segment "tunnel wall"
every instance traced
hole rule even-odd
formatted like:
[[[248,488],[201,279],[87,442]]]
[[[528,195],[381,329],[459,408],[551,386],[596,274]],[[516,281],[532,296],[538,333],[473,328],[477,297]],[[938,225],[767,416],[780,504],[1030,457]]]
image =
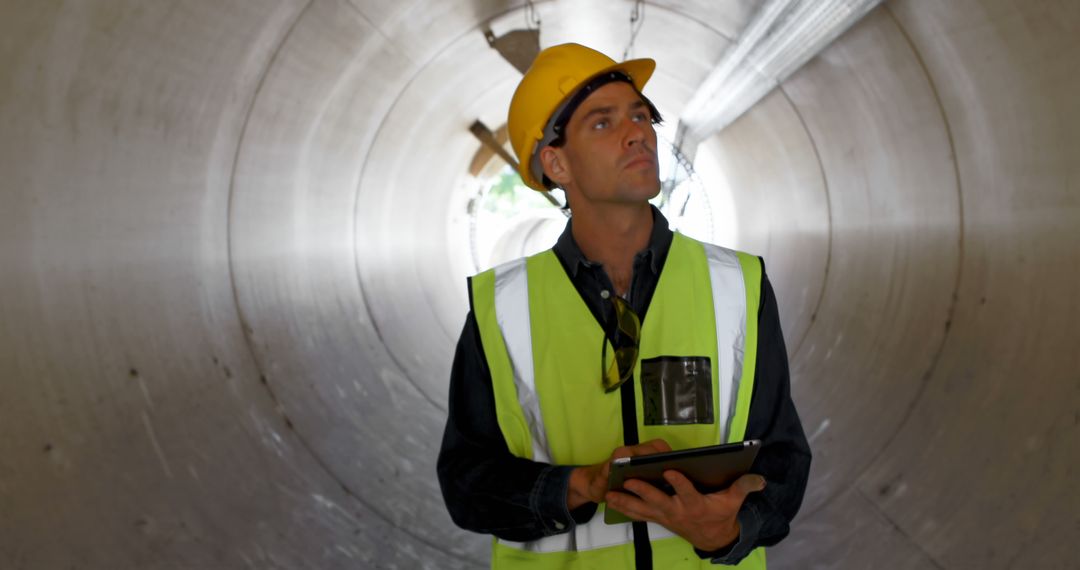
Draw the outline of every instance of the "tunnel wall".
[[[1077,440],[1076,303],[1068,298],[1076,283],[1078,218],[1077,136],[1079,80],[1071,70],[1080,46],[1064,32],[1080,25],[1075,3],[1021,7],[1009,2],[934,3],[903,1],[884,4],[727,130],[708,141],[723,160],[738,203],[743,247],[764,255],[781,303],[795,394],[815,455],[812,480],[794,533],[773,558],[799,568],[805,559],[836,567],[871,567],[889,559],[889,567],[1064,567],[1070,564],[1078,500],[1068,481],[1075,476]]]
[[[2,89],[3,253],[0,427],[6,435],[0,460],[0,568],[241,568],[474,566],[480,562],[445,538],[451,528],[430,475],[442,420],[433,413],[406,428],[382,420],[415,405],[400,371],[384,371],[386,349],[366,321],[356,279],[353,242],[357,155],[416,64],[432,53],[399,32],[403,49],[373,33],[377,26],[439,36],[412,26],[410,14],[367,8],[376,25],[345,2],[142,3],[26,2],[3,4]],[[369,111],[328,127],[319,119],[332,114],[363,78],[386,90],[367,101]],[[416,472],[379,451],[419,446]],[[384,84],[370,80],[381,65],[395,71]],[[324,434],[314,417],[336,417]],[[403,482],[414,495],[386,492]],[[464,11],[455,17],[470,24],[477,15]]]

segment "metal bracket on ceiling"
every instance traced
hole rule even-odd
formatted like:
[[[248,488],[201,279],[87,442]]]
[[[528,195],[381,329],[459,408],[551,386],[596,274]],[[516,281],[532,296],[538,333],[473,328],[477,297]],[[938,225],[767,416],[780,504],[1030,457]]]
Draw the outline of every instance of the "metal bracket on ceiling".
[[[508,62],[524,75],[540,51],[539,34],[539,29],[523,29],[513,30],[497,38],[489,27],[485,27],[483,31],[488,44],[494,49]]]

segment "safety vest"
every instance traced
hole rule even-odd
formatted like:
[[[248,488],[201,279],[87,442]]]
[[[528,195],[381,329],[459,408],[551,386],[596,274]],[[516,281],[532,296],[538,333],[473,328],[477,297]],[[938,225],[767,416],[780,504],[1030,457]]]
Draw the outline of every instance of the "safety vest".
[[[472,304],[492,380],[498,425],[512,455],[558,465],[589,465],[606,460],[615,448],[624,445],[620,393],[604,393],[601,382],[601,351],[606,335],[574,287],[552,249],[527,258],[515,260],[474,276],[471,281]],[[762,270],[757,257],[692,240],[676,232],[642,327],[638,362],[633,375],[639,441],[663,438],[676,450],[743,440],[753,388],[757,341],[757,319]],[[632,524],[606,525],[601,504],[591,520],[565,533],[522,543],[494,539],[492,568],[635,568]],[[708,357],[712,376],[712,424],[649,425],[643,420],[642,363],[660,357]],[[689,543],[657,524],[647,524],[655,569],[710,568],[713,564],[698,557]],[[756,549],[736,567],[746,569],[765,569],[764,548]]]

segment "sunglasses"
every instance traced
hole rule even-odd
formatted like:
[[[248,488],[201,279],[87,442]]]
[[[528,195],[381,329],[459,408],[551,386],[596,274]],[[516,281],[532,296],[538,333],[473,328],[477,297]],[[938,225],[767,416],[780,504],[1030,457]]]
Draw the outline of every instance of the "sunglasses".
[[[612,295],[611,299],[615,308],[616,326],[613,346],[618,347],[614,349],[614,358],[608,366],[606,352],[608,341],[605,335],[603,339],[601,362],[602,378],[602,384],[606,393],[613,392],[630,378],[638,358],[641,327],[640,318],[630,307],[626,301],[617,295]]]

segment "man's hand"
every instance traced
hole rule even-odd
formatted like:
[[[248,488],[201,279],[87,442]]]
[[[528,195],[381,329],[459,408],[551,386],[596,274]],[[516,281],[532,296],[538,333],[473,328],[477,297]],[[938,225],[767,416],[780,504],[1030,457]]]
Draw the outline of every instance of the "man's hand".
[[[615,459],[671,451],[671,447],[662,439],[656,439],[636,445],[616,448],[609,459],[603,462],[588,466],[576,468],[571,474],[567,498],[567,505],[570,511],[588,502],[602,503],[605,499],[611,463]]]
[[[655,522],[687,540],[696,547],[704,551],[713,551],[725,547],[738,539],[740,531],[737,515],[748,494],[765,488],[765,479],[759,475],[751,474],[743,475],[728,488],[717,493],[701,494],[685,476],[675,470],[664,471],[664,478],[676,490],[674,497],[641,480],[631,479],[624,482],[624,488],[638,496],[615,491],[606,494],[608,505],[635,520]]]

